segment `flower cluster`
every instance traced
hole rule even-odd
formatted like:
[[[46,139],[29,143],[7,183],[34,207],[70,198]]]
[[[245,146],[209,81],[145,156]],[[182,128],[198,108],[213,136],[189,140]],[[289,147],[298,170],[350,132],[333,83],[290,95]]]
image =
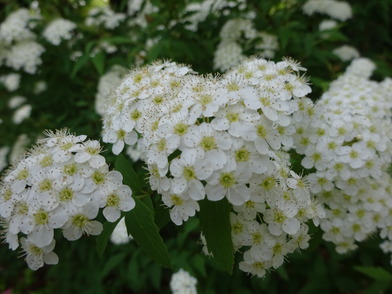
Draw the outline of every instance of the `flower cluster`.
[[[326,218],[321,221],[321,227],[324,232],[324,239],[335,243],[337,252],[343,253],[356,247],[355,241],[362,241],[381,228],[384,238],[392,222],[390,214],[392,204],[390,200],[391,186],[392,182],[387,170],[391,162],[392,146],[392,133],[391,116],[392,98],[390,90],[390,82],[387,80],[381,83],[368,80],[372,70],[369,63],[362,59],[354,60],[347,69],[346,73],[330,84],[329,90],[323,94],[318,103],[313,107],[312,103],[303,106],[301,110],[308,115],[306,124],[302,123],[296,127],[296,134],[294,138],[296,152],[304,155],[301,163],[306,169],[315,170],[307,178],[312,192],[317,195],[317,199],[322,203],[326,211]]]
[[[126,14],[122,13],[117,13],[112,10],[109,5],[103,5],[105,6],[93,7],[93,8],[89,10],[85,23],[88,26],[92,26],[97,27],[102,26],[107,29],[111,30],[114,29],[119,26],[122,21],[126,18]]]
[[[115,65],[108,72],[101,76],[98,82],[98,86],[96,95],[95,100],[95,110],[99,115],[103,115],[106,110],[108,97],[109,97],[114,89],[120,81],[127,71],[124,67]]]
[[[257,39],[258,41],[254,45],[258,55],[265,58],[273,58],[278,47],[277,37],[265,32],[260,32],[255,29],[252,20],[255,16],[249,13],[246,18],[237,18],[228,20],[222,28],[220,34],[221,41],[219,43],[214,55],[214,68],[223,71],[225,71],[235,66],[247,57],[243,54],[243,47]]]
[[[5,230],[5,239],[11,249],[15,250],[20,243],[26,255],[26,260],[30,268],[37,269],[45,263],[52,264],[57,263],[58,257],[53,251],[55,246],[54,229],[61,229],[64,237],[70,241],[77,240],[85,233],[89,235],[99,235],[102,230],[102,224],[95,219],[102,208],[105,219],[113,223],[120,217],[120,211],[130,211],[136,204],[131,196],[132,192],[128,186],[122,184],[122,175],[116,171],[110,171],[104,157],[100,155],[101,147],[98,141],[90,140],[85,141],[86,135],[76,136],[68,134],[67,131],[47,132],[48,137],[42,140],[29,152],[28,156],[10,169],[4,177],[1,183],[0,206],[0,215]]]
[[[327,0],[308,0],[302,7],[304,13],[308,15],[313,15],[314,13],[318,13],[327,15],[332,18],[340,21],[344,21],[352,17],[352,11],[351,7],[349,3],[343,1]]]
[[[297,75],[302,68],[295,62],[288,59],[277,63],[255,58],[246,61],[220,78],[195,75],[191,68],[170,62],[158,62],[142,68],[135,69],[128,74],[114,91],[104,116],[103,141],[113,144],[113,153],[119,154],[126,144],[131,145],[136,143],[141,153],[141,159],[147,164],[150,186],[161,194],[163,203],[170,208],[170,215],[173,222],[180,225],[199,210],[198,201],[206,198],[211,201],[218,201],[225,198],[234,206],[233,219],[233,241],[236,249],[250,246],[255,249],[245,254],[242,270],[262,276],[264,270],[272,266],[276,268],[283,262],[284,255],[303,245],[301,240],[306,240],[307,232],[306,220],[317,219],[322,214],[311,200],[308,190],[299,176],[289,169],[289,154],[282,150],[292,148],[293,120],[301,121],[302,116],[294,116],[305,95],[311,91],[304,77]]]
[[[54,45],[58,45],[60,44],[62,40],[67,40],[71,39],[72,35],[72,31],[76,28],[76,24],[68,20],[61,18],[59,18],[54,20],[50,23],[48,25],[43,32],[43,35],[48,42]]]
[[[186,271],[182,269],[180,269],[180,270],[172,275],[170,283],[170,288],[173,294],[197,294],[196,283],[197,285],[197,280],[193,277]]]
[[[36,37],[35,33],[32,32],[31,27],[32,21],[38,19],[38,15],[33,15],[28,9],[22,8],[10,14],[0,26],[0,62],[5,59],[5,64],[10,67],[17,70],[21,69],[28,73],[33,74],[37,71],[37,66],[42,63],[40,56],[45,51],[44,47],[35,41]]]

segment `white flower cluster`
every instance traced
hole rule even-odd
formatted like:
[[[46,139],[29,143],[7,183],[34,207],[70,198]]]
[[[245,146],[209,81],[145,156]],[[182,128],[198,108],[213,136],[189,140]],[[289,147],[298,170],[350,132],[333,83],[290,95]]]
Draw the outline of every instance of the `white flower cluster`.
[[[240,10],[244,10],[247,6],[245,0],[232,1],[220,0],[204,0],[200,2],[192,2],[187,5],[182,12],[181,21],[185,23],[185,28],[191,31],[196,32],[198,28],[198,24],[206,19],[210,15],[218,15],[216,14],[224,15],[228,15],[233,8],[236,7]]]
[[[95,99],[95,110],[98,114],[103,115],[107,108],[107,102],[112,92],[120,81],[127,71],[124,67],[116,65],[111,68],[107,73],[100,77],[98,84],[98,87]]]
[[[29,104],[25,104],[25,103],[27,99],[25,97],[21,96],[14,96],[9,99],[8,103],[8,107],[11,109],[16,109],[13,114],[12,116],[12,120],[14,124],[20,124],[26,119],[30,117],[32,109],[32,106]]]
[[[247,57],[243,53],[243,46],[257,38],[261,40],[253,46],[258,50],[257,54],[262,57],[267,58],[273,58],[278,47],[277,37],[273,35],[264,32],[260,32],[255,29],[252,20],[249,18],[237,18],[228,20],[222,28],[220,34],[221,40],[214,54],[214,68],[223,71],[225,71],[237,65]]]
[[[124,13],[117,13],[112,10],[109,5],[106,5],[98,7],[93,7],[93,8],[89,10],[88,15],[84,23],[88,26],[102,26],[107,29],[111,30],[114,29],[119,26],[122,21],[126,18],[126,14]]]
[[[92,140],[85,141],[86,135],[76,136],[70,135],[65,131],[58,131],[54,133],[48,132],[48,137],[42,140],[31,150],[27,157],[11,168],[2,179],[0,197],[0,215],[4,228],[5,239],[11,249],[15,250],[20,242],[26,255],[26,260],[30,268],[36,270],[46,264],[54,264],[58,262],[58,257],[53,251],[55,245],[54,230],[61,229],[64,237],[71,241],[79,239],[84,233],[91,235],[99,235],[102,230],[102,224],[96,220],[99,210],[103,208],[103,215],[108,221],[113,222],[120,218],[120,211],[130,211],[136,204],[131,196],[132,192],[128,186],[122,184],[122,175],[116,171],[110,171],[104,157],[100,155],[101,147],[98,141]]]
[[[297,74],[302,68],[295,62],[289,59],[276,63],[254,58],[246,61],[220,78],[194,75],[189,67],[169,62],[156,63],[130,72],[115,90],[104,116],[103,131],[103,141],[113,144],[113,153],[119,154],[126,144],[131,145],[136,143],[149,172],[150,186],[161,194],[164,204],[170,208],[170,215],[173,222],[180,225],[199,210],[198,201],[206,198],[211,201],[218,201],[225,198],[233,205],[235,218],[245,226],[233,236],[236,249],[251,245],[254,250],[245,254],[245,260],[241,269],[262,276],[262,269],[280,266],[285,254],[294,250],[307,233],[306,221],[321,215],[312,202],[307,188],[299,176],[289,169],[288,154],[282,150],[292,148],[293,120],[300,121],[302,116],[294,116],[305,95],[311,91],[304,78]],[[263,232],[253,229],[257,225]],[[233,220],[233,227],[238,225]]]
[[[173,294],[197,294],[197,290],[196,286],[197,282],[197,279],[193,277],[186,271],[182,269],[180,269],[180,270],[172,275],[170,283],[170,288]]]
[[[305,122],[297,126],[294,140],[296,152],[303,155],[302,166],[309,170],[316,169],[307,178],[312,192],[317,195],[317,199],[324,207],[326,211],[326,218],[321,221],[321,227],[324,232],[323,238],[334,243],[338,252],[343,253],[356,247],[356,241],[360,242],[381,229],[382,237],[388,236],[392,241],[392,220],[391,216],[392,206],[391,196],[392,182],[387,170],[391,163],[392,145],[392,133],[391,114],[392,104],[391,85],[388,80],[381,83],[368,80],[372,70],[355,74],[354,69],[361,69],[354,64],[362,63],[362,59],[353,61],[352,65],[344,74],[331,84],[329,90],[323,94],[318,103],[313,107],[311,102],[302,106],[302,111],[308,114]]]
[[[21,78],[20,74],[15,73],[11,73],[6,75],[0,76],[0,83],[3,84],[6,89],[11,92],[16,90],[19,88],[20,82],[20,78]]]
[[[318,13],[327,15],[332,18],[340,21],[344,21],[352,17],[352,11],[351,7],[349,3],[343,1],[327,0],[308,0],[302,7],[303,12],[308,15],[312,15]]]
[[[45,29],[44,28],[43,34],[44,38],[50,43],[56,46],[60,44],[62,40],[67,40],[71,39],[72,35],[72,31],[76,28],[76,24],[68,20],[60,18],[58,18],[49,23]]]
[[[36,35],[30,30],[30,22],[40,16],[33,16],[26,8],[22,8],[10,14],[0,26],[0,48],[2,48],[0,55],[0,60],[5,60],[5,64],[10,67],[17,70],[21,69],[28,73],[33,74],[37,71],[37,66],[42,63],[40,56],[46,50],[39,43],[35,42]]]
[[[25,8],[21,8],[12,13],[1,23],[0,28],[0,41],[10,46],[12,43],[28,39],[35,39],[35,34],[31,31],[29,27],[29,23],[32,18],[32,16],[29,11]]]
[[[359,58],[360,54],[359,54],[358,50],[351,46],[347,45],[343,45],[339,47],[334,49],[333,52],[336,55],[343,61],[350,61],[350,60]]]
[[[42,61],[40,57],[45,50],[43,46],[36,42],[31,40],[25,40],[27,41],[20,42],[14,45],[7,54],[6,65],[14,69],[18,70],[22,69],[26,72],[32,74],[36,73],[38,65],[42,64]]]
[[[371,76],[376,67],[376,66],[373,61],[367,58],[361,57],[359,58],[355,58],[346,69],[347,76],[348,75],[356,76],[361,77],[367,79]]]

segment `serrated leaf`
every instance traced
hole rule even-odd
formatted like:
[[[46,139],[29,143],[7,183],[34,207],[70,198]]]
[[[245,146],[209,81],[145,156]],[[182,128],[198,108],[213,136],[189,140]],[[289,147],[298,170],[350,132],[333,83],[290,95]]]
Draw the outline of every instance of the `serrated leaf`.
[[[126,159],[124,155],[121,154],[116,157],[115,164],[115,169],[121,173],[123,177],[123,182],[131,188],[133,192],[133,194],[137,194],[142,191],[143,183],[143,182],[139,177],[139,176],[133,168],[132,163],[130,160]]]
[[[117,221],[112,223],[110,222],[105,222],[103,225],[103,230],[101,234],[97,237],[96,242],[96,249],[99,256],[102,257],[105,250],[108,242],[113,231],[120,219]]]
[[[374,279],[374,280],[383,281],[392,281],[392,274],[384,269],[380,267],[364,266],[355,266],[354,269]]]
[[[232,274],[234,262],[233,245],[232,243],[230,217],[231,206],[226,199],[214,202],[206,199],[199,202],[200,206],[200,223],[202,232],[206,240],[208,251],[212,253],[214,258],[221,267],[230,274]]]
[[[129,212],[125,215],[125,220],[128,232],[141,247],[148,256],[158,263],[166,267],[170,267],[170,260],[168,252],[162,238],[159,233],[159,229],[154,221],[154,215],[152,210],[138,198],[135,198],[136,205],[134,209]]]
[[[103,75],[104,72],[105,56],[103,52],[98,52],[92,59],[92,61],[96,69],[99,74],[99,75]]]

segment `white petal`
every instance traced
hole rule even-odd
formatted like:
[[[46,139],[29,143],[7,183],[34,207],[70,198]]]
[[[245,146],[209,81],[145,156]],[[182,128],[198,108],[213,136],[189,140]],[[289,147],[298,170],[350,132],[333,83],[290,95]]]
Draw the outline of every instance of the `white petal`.
[[[290,235],[294,235],[295,234],[299,231],[300,227],[300,222],[295,218],[288,218],[290,219],[286,219],[282,226],[283,231]]]
[[[91,155],[84,151],[80,152],[79,152],[74,155],[74,159],[76,161],[74,162],[81,163],[88,161],[91,157]]]
[[[119,209],[115,207],[109,206],[111,207],[105,207],[103,210],[103,214],[106,219],[110,222],[114,222],[120,218],[121,214]]]

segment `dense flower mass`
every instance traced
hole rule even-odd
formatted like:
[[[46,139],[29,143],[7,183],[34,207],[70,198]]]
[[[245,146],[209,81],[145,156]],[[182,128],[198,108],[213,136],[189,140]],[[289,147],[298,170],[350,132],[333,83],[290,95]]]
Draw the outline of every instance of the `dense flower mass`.
[[[254,15],[250,13],[244,18],[236,18],[228,20],[221,29],[220,34],[221,41],[218,45],[214,55],[214,68],[222,71],[226,71],[231,68],[238,65],[242,61],[246,59],[246,56],[243,51],[247,47],[251,44],[255,43],[254,46],[258,55],[264,58],[273,58],[278,47],[277,37],[268,33],[257,31],[254,26],[253,21]]]
[[[173,294],[197,294],[197,287],[196,289],[197,280],[193,277],[186,271],[182,269],[180,269],[180,270],[172,275],[170,283],[170,288]]]
[[[68,20],[60,18],[54,20],[50,23],[48,25],[43,32],[43,35],[47,41],[54,45],[59,45],[62,40],[69,40],[72,36],[72,30],[76,29],[76,24]]]
[[[113,153],[119,154],[125,146],[136,144],[141,153],[141,159],[146,162],[151,187],[162,195],[162,200],[170,209],[170,215],[173,222],[180,225],[199,210],[198,201],[206,198],[211,201],[218,201],[225,198],[235,207],[232,216],[234,248],[250,247],[241,266],[242,270],[261,277],[270,266],[275,268],[281,265],[286,254],[298,248],[306,248],[308,239],[306,221],[322,216],[322,211],[312,202],[306,186],[300,177],[290,169],[289,156],[285,151],[293,146],[294,121],[301,121],[302,117],[294,115],[311,89],[298,73],[303,68],[289,58],[277,63],[255,58],[246,61],[220,78],[195,75],[191,68],[171,62],[159,62],[134,70],[128,74],[114,91],[104,116],[103,141],[113,144]]]
[[[26,260],[30,268],[35,270],[42,267],[44,263],[52,264],[58,262],[58,257],[53,251],[55,246],[54,229],[61,229],[64,237],[70,241],[79,239],[83,234],[92,235],[99,235],[102,230],[102,225],[96,218],[101,208],[107,221],[113,222],[120,218],[120,211],[130,211],[136,204],[131,196],[132,192],[128,186],[122,184],[122,175],[116,171],[110,171],[104,157],[100,155],[101,147],[98,141],[87,140],[85,135],[78,136],[70,135],[65,131],[47,132],[47,138],[43,139],[29,152],[28,156],[12,167],[5,175],[1,183],[0,206],[0,215],[4,229],[5,240],[13,251],[21,245],[26,255]]]
[[[356,247],[356,241],[362,241],[379,229],[383,238],[390,238],[390,231],[392,204],[390,200],[392,180],[387,171],[391,163],[392,145],[392,132],[391,115],[392,99],[389,80],[379,83],[368,79],[375,66],[368,60],[361,58],[353,61],[344,74],[331,84],[329,90],[325,92],[315,106],[310,103],[306,106],[302,107],[302,111],[311,114],[306,124],[297,125],[294,143],[297,152],[304,155],[301,163],[304,168],[316,170],[308,175],[311,190],[326,210],[326,218],[321,221],[321,227],[324,232],[323,238],[334,243],[338,252],[343,253]]]

